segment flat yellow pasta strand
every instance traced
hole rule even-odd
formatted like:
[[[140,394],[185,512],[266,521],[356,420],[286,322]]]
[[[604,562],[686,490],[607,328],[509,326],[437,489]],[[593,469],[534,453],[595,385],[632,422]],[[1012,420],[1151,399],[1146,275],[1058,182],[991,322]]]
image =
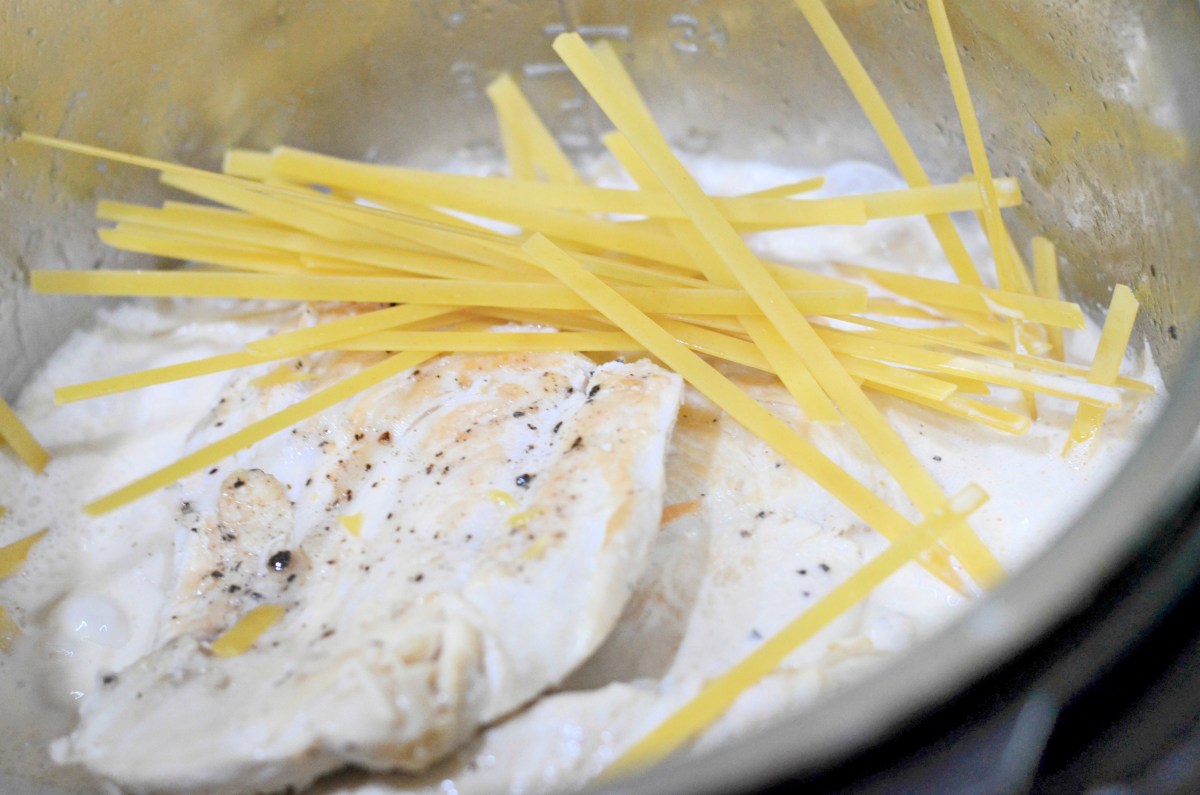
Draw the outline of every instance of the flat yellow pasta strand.
[[[602,781],[642,769],[660,761],[683,747],[716,721],[747,691],[775,670],[789,655],[846,611],[863,601],[873,590],[939,540],[966,526],[966,519],[987,501],[987,494],[973,483],[950,498],[919,525],[898,538],[885,550],[874,557],[782,629],[762,642],[754,651],[730,669],[706,683],[699,693],[624,752],[602,773]]]
[[[824,4],[823,0],[796,0],[797,5],[814,31],[881,140],[901,175],[911,187],[926,187],[931,183],[916,154],[885,101]],[[982,280],[951,219],[945,215],[932,215],[927,219],[960,283],[981,286]]]
[[[810,372],[922,513],[933,510],[945,500],[940,488],[800,314],[786,299],[778,285],[674,156],[673,152],[638,97],[622,77],[613,78],[605,66],[577,34],[567,33],[557,37],[553,47],[611,120],[629,140],[740,283],[809,368]],[[997,581],[1003,572],[994,555],[973,533],[963,536],[965,547],[954,551],[967,571],[982,587]]]
[[[567,254],[543,237],[534,235],[524,248],[549,272],[589,301],[599,311],[731,416],[883,535],[892,539],[900,537],[911,528],[911,524],[870,490],[847,473],[784,422],[773,415],[697,355],[677,341],[673,336],[596,277],[586,272]],[[943,558],[931,562],[931,570],[940,578],[958,588],[957,577]]]
[[[1034,238],[1032,243],[1035,289],[1038,296],[1052,300],[1059,300],[1061,296],[1056,246],[1051,241],[1043,237],[1039,236]],[[1064,361],[1065,355],[1063,334],[1061,328],[1047,327],[1046,331],[1050,347],[1050,355],[1060,361]]]
[[[560,285],[510,282],[476,282],[394,277],[364,278],[337,276],[226,274],[180,271],[114,271],[36,270],[31,273],[31,285],[36,292],[47,294],[81,294],[110,296],[240,298],[308,301],[389,302],[461,307],[480,306],[528,309],[591,310],[589,304]],[[740,290],[636,287],[622,287],[616,289],[644,310],[667,314],[734,315],[758,314],[761,310],[753,298]],[[865,304],[865,294],[855,290],[786,291],[784,300],[805,314],[852,314]]]
[[[804,362],[771,323],[765,318],[747,316],[740,318],[741,324],[770,364],[771,369],[777,375],[809,419],[820,424],[838,424],[843,420],[837,410],[815,379]],[[737,280],[715,253],[699,236],[694,227],[684,221],[671,221],[668,228],[711,282],[727,287],[737,287]],[[604,143],[635,181],[644,188],[661,188],[661,182],[624,136],[618,132],[604,137]]]
[[[43,529],[0,548],[0,579],[6,578],[16,573],[25,562],[31,549],[47,534],[49,530]]]
[[[542,121],[519,86],[508,73],[504,73],[487,86],[486,92],[496,109],[499,116],[506,118],[517,140],[532,162],[543,171],[547,180],[567,184],[583,184],[582,180],[552,134]]]
[[[295,355],[311,349],[328,346],[336,342],[387,329],[403,327],[417,322],[445,317],[455,309],[444,307],[416,305],[405,305],[363,312],[289,332],[276,334],[248,343],[245,348],[250,353],[262,356],[280,356]]]
[[[1132,291],[1126,285],[1116,285],[1114,289],[1088,379],[1092,384],[1111,385],[1116,382],[1124,355],[1127,348],[1139,307],[1138,302]],[[1092,442],[1097,435],[1105,415],[1105,408],[1093,405],[1080,405],[1073,420],[1063,452],[1063,456],[1070,456],[1079,448]]]
[[[1016,271],[1018,266],[1013,258],[993,181],[983,136],[970,94],[965,75],[944,5],[943,0],[929,0],[928,5],[935,33],[961,123],[976,182],[984,201],[985,230],[990,243],[1000,286],[1009,291],[1020,291],[1024,282]]]
[[[394,355],[310,396],[287,408],[249,425],[245,428],[204,447],[85,506],[85,511],[92,516],[102,515],[137,500],[194,472],[209,466],[265,438],[351,397],[393,376],[418,365],[432,357],[430,353],[410,352]]]
[[[47,451],[41,446],[8,403],[0,397],[0,439],[7,443],[27,467],[38,473],[43,471],[50,457]]]

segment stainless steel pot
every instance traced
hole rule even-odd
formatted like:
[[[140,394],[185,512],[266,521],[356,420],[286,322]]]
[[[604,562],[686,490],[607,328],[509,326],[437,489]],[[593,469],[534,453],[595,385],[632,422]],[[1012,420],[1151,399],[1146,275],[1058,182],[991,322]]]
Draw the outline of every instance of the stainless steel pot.
[[[56,2],[9,0],[0,10],[0,391],[11,397],[38,364],[94,307],[89,301],[32,297],[24,288],[29,267],[109,267],[133,260],[100,247],[91,233],[93,201],[102,196],[153,199],[160,189],[148,173],[41,150],[13,140],[21,130],[33,130],[208,167],[230,144],[263,147],[283,142],[355,157],[435,166],[461,148],[495,149],[497,136],[482,86],[502,69],[520,74],[535,103],[571,151],[593,150],[605,124],[549,50],[552,36],[565,29],[614,40],[669,136],[682,149],[820,166],[844,158],[886,159],[881,147],[798,12],[786,0],[401,0],[347,3],[306,0]],[[886,736],[902,721],[970,684],[1088,603],[1100,586],[1158,532],[1159,518],[1200,483],[1200,459],[1191,443],[1200,418],[1200,364],[1192,344],[1200,317],[1200,174],[1195,153],[1200,143],[1200,8],[1189,0],[958,0],[949,4],[996,171],[1021,177],[1028,203],[1011,216],[1019,244],[1044,231],[1060,243],[1067,294],[1096,309],[1117,281],[1132,284],[1145,309],[1138,327],[1166,373],[1172,397],[1166,412],[1124,472],[1056,544],[955,626],[872,679],[767,732],[697,761],[666,764],[627,785],[641,792],[718,791],[825,764]],[[923,4],[916,0],[834,0],[830,4],[937,180],[955,180],[970,168]]]

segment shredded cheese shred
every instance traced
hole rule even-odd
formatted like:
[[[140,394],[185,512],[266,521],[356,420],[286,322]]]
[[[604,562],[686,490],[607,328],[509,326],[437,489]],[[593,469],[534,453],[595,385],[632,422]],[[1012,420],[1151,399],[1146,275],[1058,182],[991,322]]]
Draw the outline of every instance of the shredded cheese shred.
[[[338,521],[341,526],[351,535],[357,537],[361,536],[364,516],[360,513],[339,516]]]
[[[257,606],[244,615],[231,627],[211,643],[211,652],[219,657],[228,658],[237,657],[249,651],[263,634],[280,621],[287,610],[282,606],[270,604]]]

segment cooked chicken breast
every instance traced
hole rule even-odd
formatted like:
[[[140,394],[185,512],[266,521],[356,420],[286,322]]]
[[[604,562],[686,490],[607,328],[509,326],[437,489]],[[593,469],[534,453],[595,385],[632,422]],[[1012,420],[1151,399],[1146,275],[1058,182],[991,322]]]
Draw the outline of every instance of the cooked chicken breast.
[[[706,682],[730,668],[886,546],[886,541],[765,444],[693,389],[687,388],[669,448],[664,508],[648,566],[615,629],[592,657],[564,682],[562,689],[488,730],[457,754],[422,775],[328,782],[319,795],[395,795],[399,793],[486,795],[497,792],[542,793],[585,786],[627,748],[694,696]],[[730,710],[698,739],[696,751],[714,748],[846,682],[855,681],[953,616],[957,595],[918,566],[908,566],[790,656],[776,671],[741,697]],[[838,456],[839,463],[897,505],[904,497],[849,426],[812,425],[779,383],[753,371],[727,365],[726,374],[799,432]],[[935,433],[934,415],[896,419],[906,434]]]
[[[323,773],[351,763],[374,769],[420,770],[447,755],[477,731],[559,683],[606,639],[642,575],[662,512],[665,451],[681,398],[680,379],[648,362],[603,364],[572,354],[441,357],[183,482],[179,490],[177,588],[168,601],[154,649],[84,700],[78,729],[54,747],[58,760],[80,763],[130,791],[240,793],[304,786]],[[195,445],[206,443],[324,384],[321,379],[258,390],[243,376],[232,381],[220,404],[196,434]],[[212,642],[254,608],[271,603],[286,611],[245,653],[227,658],[212,653]],[[354,363],[343,361],[322,368],[330,379]]]

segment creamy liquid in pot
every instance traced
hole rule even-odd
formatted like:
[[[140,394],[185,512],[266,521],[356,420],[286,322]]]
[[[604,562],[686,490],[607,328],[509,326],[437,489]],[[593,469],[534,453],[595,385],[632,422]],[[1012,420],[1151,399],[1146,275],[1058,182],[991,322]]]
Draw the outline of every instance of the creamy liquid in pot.
[[[100,313],[93,328],[76,333],[26,388],[16,406],[34,433],[54,455],[44,475],[34,477],[9,454],[0,455],[0,546],[48,526],[50,530],[18,574],[0,583],[0,600],[26,632],[11,655],[0,657],[0,786],[6,793],[24,788],[5,777],[50,783],[75,792],[96,790],[84,773],[52,766],[45,748],[70,730],[76,705],[106,673],[118,671],[149,650],[172,570],[175,504],[163,492],[95,520],[81,514],[80,505],[180,456],[190,431],[212,410],[227,373],[61,407],[53,404],[54,387],[236,350],[244,342],[296,323],[295,307],[202,302],[132,302]],[[713,424],[706,401],[691,392],[680,420],[667,470],[678,472],[665,502],[683,502],[703,489],[704,509],[665,527],[651,563],[693,572],[730,557],[730,571],[694,575],[658,570],[607,644],[562,689],[491,729],[459,755],[420,778],[342,776],[317,788],[331,792],[540,790],[580,784],[711,678],[840,580],[839,573],[878,552],[885,542],[856,525],[846,510],[794,473],[771,474],[777,457],[729,419]],[[880,397],[892,423],[949,494],[976,480],[992,497],[972,524],[1010,572],[1038,553],[1115,473],[1165,399],[1157,368],[1135,342],[1124,371],[1161,387],[1158,394],[1111,413],[1087,462],[1065,461],[1059,456],[1074,406],[1041,397],[1041,419],[1025,437],[1012,437]],[[714,744],[852,680],[930,634],[960,611],[962,599],[915,566],[909,566],[792,657],[780,672],[749,691],[697,746]],[[865,228],[821,228],[758,236],[757,250],[777,260],[817,262],[832,258],[944,278],[949,271],[924,223],[908,219],[873,223]],[[689,164],[706,188],[717,195],[744,192],[809,176],[771,166],[702,159]],[[826,196],[903,187],[893,174],[868,164],[844,163],[827,170]],[[854,463],[858,445],[844,429],[814,429],[814,442],[869,482],[879,474]],[[657,612],[658,588],[687,590],[692,608],[684,617]],[[1089,361],[1099,334],[1093,323],[1085,332],[1067,333],[1072,360]],[[778,389],[734,371],[756,395],[793,420]],[[976,231],[966,238],[976,261],[987,262],[984,242]],[[703,467],[690,461],[690,446],[703,444],[713,455]],[[737,528],[747,545],[717,536],[709,530]],[[894,486],[880,485],[885,498],[902,505]]]

